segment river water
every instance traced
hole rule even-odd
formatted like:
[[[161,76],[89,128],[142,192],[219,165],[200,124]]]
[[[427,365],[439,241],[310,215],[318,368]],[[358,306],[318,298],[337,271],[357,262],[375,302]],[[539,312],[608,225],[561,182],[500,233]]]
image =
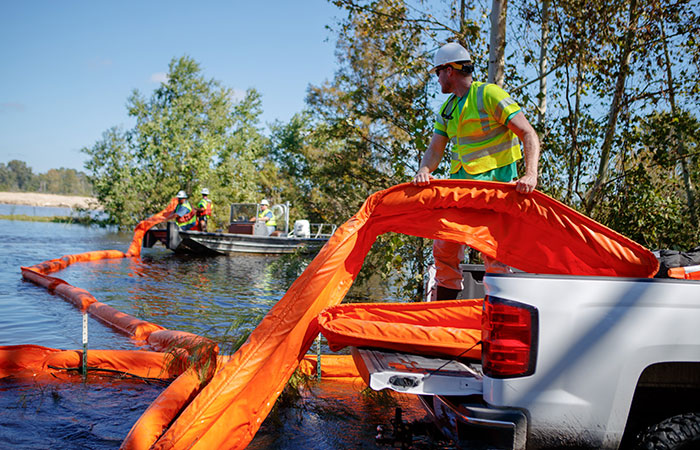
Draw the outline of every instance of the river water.
[[[125,312],[171,329],[191,332],[219,341],[224,354],[236,337],[253,329],[265,313],[281,298],[299,273],[285,269],[277,258],[253,256],[219,257],[182,257],[158,246],[153,249],[144,249],[141,260],[123,259],[74,264],[54,275],[93,294],[98,300]],[[117,449],[133,424],[165,387],[121,380],[106,380],[82,383],[78,377],[75,383],[38,384],[26,380],[0,379],[0,441],[10,448]],[[82,316],[75,307],[43,288],[22,280],[20,268],[70,254],[107,249],[126,251],[132,235],[108,229],[67,224],[0,220],[5,235],[0,257],[0,345],[33,344],[62,349],[82,349]],[[389,423],[397,406],[402,407],[406,420],[422,420],[425,414],[414,397],[394,393],[378,397],[360,394],[362,386],[323,379],[308,386],[302,399],[267,418],[249,449],[325,449],[376,448],[376,425]],[[89,349],[135,349],[130,339],[93,319],[89,319]],[[413,448],[451,448],[445,444],[418,439]],[[16,214],[28,214],[15,207]]]

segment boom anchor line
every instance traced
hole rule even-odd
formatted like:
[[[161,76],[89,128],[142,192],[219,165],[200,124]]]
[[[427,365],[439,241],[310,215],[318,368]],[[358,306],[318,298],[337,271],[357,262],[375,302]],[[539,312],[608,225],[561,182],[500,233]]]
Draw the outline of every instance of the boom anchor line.
[[[83,376],[86,381],[87,377],[87,365],[88,343],[88,318],[87,311],[82,311],[82,332],[83,352],[83,356],[82,360],[83,362],[82,366],[83,372]]]

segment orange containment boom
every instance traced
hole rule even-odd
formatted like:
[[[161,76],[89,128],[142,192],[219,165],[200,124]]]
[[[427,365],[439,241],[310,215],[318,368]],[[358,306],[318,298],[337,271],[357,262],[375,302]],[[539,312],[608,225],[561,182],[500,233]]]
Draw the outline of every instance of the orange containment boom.
[[[330,378],[337,379],[353,379],[362,380],[361,376],[357,368],[351,355],[321,355],[321,377],[326,379]],[[318,373],[317,359],[316,355],[306,354],[300,362],[298,369],[301,374],[311,377],[316,377]]]
[[[459,180],[441,180],[424,187],[403,184],[371,195],[357,213],[338,229],[303,273],[264,318],[246,342],[214,376],[154,445],[155,449],[184,449],[245,448],[252,439],[291,375],[319,332],[317,317],[325,308],[340,303],[358,274],[366,256],[378,235],[391,232],[464,243],[503,263],[527,272],[557,274],[638,277],[651,277],[658,269],[658,261],[647,249],[540,192],[524,195],[515,191],[514,185],[491,182]]]
[[[218,345],[207,339],[190,333],[167,330],[160,326],[128,315],[100,302],[86,290],[73,286],[61,279],[49,275],[74,263],[126,257],[139,257],[143,236],[152,226],[165,220],[178,203],[173,198],[165,209],[137,225],[129,250],[126,254],[116,250],[95,251],[66,256],[21,269],[24,278],[44,287],[71,302],[83,312],[87,312],[107,324],[139,341],[146,341],[153,350],[173,352],[169,354],[146,351],[122,351],[90,350],[86,362],[89,367],[130,373],[137,376],[153,378],[162,375],[170,379],[180,375],[167,389],[167,395],[162,394],[139,419],[139,434],[130,433],[125,441],[127,446],[130,439],[138,440],[142,448],[148,448],[159,437],[170,422],[198,391],[202,384],[209,380],[220,363],[217,359]],[[79,351],[65,351],[36,346],[11,346],[0,348],[0,378],[7,376],[52,376],[81,366],[83,353]]]
[[[410,353],[415,353],[454,358],[481,359],[481,348],[477,345],[481,338],[481,320],[483,299],[465,300],[406,303],[342,304],[327,309],[319,315],[319,324],[323,334],[327,339],[331,350],[337,351],[347,346],[366,347],[376,347]]]
[[[700,265],[696,265],[692,266],[687,266],[683,267],[671,268],[668,271],[668,276],[672,278],[681,279],[700,280]]]
[[[57,375],[71,369],[82,369],[82,350],[61,350],[35,345],[12,345],[10,346],[0,346],[0,378],[11,376],[16,377],[30,377],[36,380],[43,377],[53,378]],[[145,378],[172,379],[180,375],[179,364],[173,364],[173,354],[136,350],[89,350],[87,361],[88,370],[97,369],[122,372]]]
[[[43,262],[30,267],[21,267],[23,278],[42,286],[68,300],[82,311],[86,311],[103,322],[131,336],[137,340],[144,341],[148,340],[152,333],[166,330],[161,326],[135,318],[100,302],[86,290],[73,286],[59,278],[49,276],[49,274],[64,269],[73,263],[122,258],[132,256],[139,256],[143,237],[146,231],[154,225],[163,221],[177,204],[177,199],[173,198],[165,209],[137,224],[128,254],[115,250],[94,251],[71,255]],[[155,350],[167,350],[169,345],[176,338],[172,335],[165,339],[152,339],[148,341]],[[176,332],[169,333],[180,333],[178,339],[192,341],[190,333]]]
[[[135,228],[133,238],[127,253],[128,256],[139,257],[141,252],[143,238],[146,232],[156,224],[166,221],[170,213],[174,211],[178,203],[177,198],[173,197],[164,209],[145,220],[140,222]]]

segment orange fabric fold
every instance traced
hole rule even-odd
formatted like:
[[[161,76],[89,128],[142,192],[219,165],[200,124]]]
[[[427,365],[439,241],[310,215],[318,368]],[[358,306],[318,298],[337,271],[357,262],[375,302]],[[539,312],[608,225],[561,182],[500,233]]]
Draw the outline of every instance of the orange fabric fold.
[[[481,348],[477,344],[481,338],[481,320],[483,299],[444,301],[424,303],[386,303],[338,305],[324,310],[319,317],[319,325],[323,334],[327,339],[331,350],[336,351],[348,346],[380,348],[404,352],[455,358],[481,359]]]
[[[127,256],[140,257],[143,238],[146,232],[156,224],[166,221],[166,217],[172,212],[174,211],[177,205],[177,198],[173,197],[164,209],[138,224],[135,229],[131,244],[127,252]]]
[[[65,368],[78,369],[82,367],[82,350],[59,350],[36,345],[12,345],[10,346],[0,346],[0,378],[11,376],[19,377],[26,376],[31,377],[61,373]],[[170,379],[179,375],[178,367],[182,365],[172,364],[172,354],[135,350],[88,350],[87,366],[91,368],[114,370],[142,377],[165,379]]]
[[[351,355],[321,355],[321,378],[360,378],[360,374],[355,364]],[[307,354],[302,359],[298,367],[299,371],[304,375],[312,377],[316,377],[318,373],[317,355]]]
[[[132,427],[121,445],[119,450],[149,450],[152,445],[162,434],[172,420],[178,413],[199,391],[202,381],[194,368],[190,368],[183,373],[174,381],[168,387],[146,410]]]
[[[459,180],[433,181],[427,188],[405,184],[372,194],[353,217],[338,229],[303,273],[265,317],[242,346],[185,409],[153,447],[159,449],[180,448],[203,449],[229,447],[245,449],[319,331],[317,317],[325,307],[339,304],[360,270],[365,257],[378,235],[393,232],[465,243],[506,264],[528,272],[610,276],[651,277],[658,270],[658,262],[651,252],[630,240],[539,192],[525,195],[516,192],[513,185],[491,182]]]

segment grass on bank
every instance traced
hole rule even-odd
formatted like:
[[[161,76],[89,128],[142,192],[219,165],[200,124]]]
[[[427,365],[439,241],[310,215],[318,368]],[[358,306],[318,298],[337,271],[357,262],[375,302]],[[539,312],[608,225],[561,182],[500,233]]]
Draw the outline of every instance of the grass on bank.
[[[61,223],[86,225],[97,225],[103,227],[111,225],[108,221],[92,218],[88,216],[33,216],[21,214],[14,215],[0,215],[0,220],[26,221],[35,222],[42,222]]]

